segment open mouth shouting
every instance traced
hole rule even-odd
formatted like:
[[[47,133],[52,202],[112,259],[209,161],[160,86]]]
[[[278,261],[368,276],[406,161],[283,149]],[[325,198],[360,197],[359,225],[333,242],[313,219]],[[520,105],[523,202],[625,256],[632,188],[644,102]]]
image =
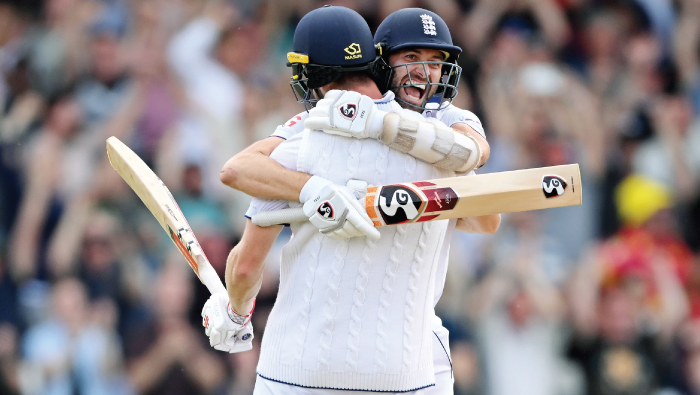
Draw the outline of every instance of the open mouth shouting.
[[[408,85],[412,83],[409,80],[403,81],[401,90],[401,98],[413,104],[420,105],[423,101],[425,97],[427,85],[422,81],[416,81],[414,78],[412,82],[414,85]]]

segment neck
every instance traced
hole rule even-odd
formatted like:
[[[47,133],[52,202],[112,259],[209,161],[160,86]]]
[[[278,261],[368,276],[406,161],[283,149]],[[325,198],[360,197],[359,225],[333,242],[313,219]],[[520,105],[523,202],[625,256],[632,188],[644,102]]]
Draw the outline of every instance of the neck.
[[[374,82],[370,80],[366,83],[356,84],[338,84],[334,82],[324,87],[324,93],[330,90],[336,89],[337,90],[349,90],[354,91],[367,96],[374,100],[382,99],[383,96]]]

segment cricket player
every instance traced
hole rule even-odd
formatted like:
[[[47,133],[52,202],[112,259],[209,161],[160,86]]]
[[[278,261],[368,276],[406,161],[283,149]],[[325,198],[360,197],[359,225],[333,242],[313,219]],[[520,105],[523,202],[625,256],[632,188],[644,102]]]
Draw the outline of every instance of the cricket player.
[[[391,91],[382,98],[375,84],[356,75],[318,87],[318,74],[307,73],[306,85],[324,97],[308,116],[319,122],[329,122],[335,115],[353,112],[354,121],[329,125],[327,133],[340,134],[361,131],[367,135],[350,140],[308,131],[292,136],[272,156],[290,169],[313,173],[294,200],[305,201],[312,223],[293,227],[295,237],[285,249],[279,300],[270,318],[299,319],[304,335],[289,335],[269,323],[258,372],[261,378],[258,384],[270,391],[257,393],[292,393],[294,387],[400,392],[423,389],[421,393],[452,393],[452,381],[446,332],[432,310],[442,290],[449,237],[454,221],[407,225],[381,231],[382,237],[374,242],[375,236],[334,242],[308,230],[316,226],[336,229],[328,236],[345,237],[367,232],[354,227],[352,231],[340,234],[332,233],[345,228],[317,214],[328,212],[328,202],[335,212],[353,206],[352,192],[339,186],[352,179],[364,179],[374,184],[444,177],[456,170],[472,170],[482,159],[449,158],[449,151],[439,160],[425,158],[402,147],[390,149],[371,137],[373,118],[379,114],[383,129],[389,111],[397,111]],[[227,267],[228,295],[213,296],[204,308],[206,320],[215,317],[206,329],[216,348],[234,352],[251,347],[233,335],[236,331],[225,327],[235,321],[240,329],[249,324],[250,315],[238,315],[232,311],[250,311],[258,289],[262,267],[259,267],[280,228],[261,229],[249,223],[242,242],[231,254]],[[427,105],[416,101],[445,88],[437,84],[431,86],[427,80],[435,81],[429,70],[438,71],[438,81],[442,66],[434,68],[432,61],[407,78],[425,93],[402,88],[410,104]],[[422,335],[419,358],[411,342],[414,337],[415,321],[412,316],[417,302],[422,304]],[[432,123],[416,122],[416,130],[400,131],[414,134],[419,142]],[[406,153],[432,160],[452,169],[440,169],[409,157]],[[254,201],[250,210],[280,208],[269,202]],[[355,52],[369,45],[354,44],[344,48],[346,53]],[[317,62],[317,57],[297,57],[302,65]],[[306,299],[300,295],[298,281],[309,286]],[[299,50],[295,34],[295,54],[313,53],[313,47]],[[305,103],[309,101],[309,91],[295,90]],[[308,188],[315,178],[323,179],[321,188]],[[464,144],[478,153],[478,141]],[[295,331],[290,322],[282,319],[282,327]],[[369,222],[361,206],[358,219]],[[450,130],[442,126],[431,126],[443,134]],[[377,68],[377,63],[367,67],[371,76]],[[442,328],[442,333],[429,333],[431,327]],[[296,339],[296,355],[288,341]],[[330,88],[352,89],[356,92],[334,91]],[[389,319],[383,315],[390,312],[400,315]],[[342,284],[351,291],[354,286],[354,292],[341,292]],[[338,169],[340,174],[327,174],[330,169]],[[294,74],[299,77],[304,70],[299,67]],[[430,279],[425,284],[421,269]],[[294,118],[285,126],[295,127]],[[232,309],[226,309],[229,295]],[[324,318],[309,315],[315,311]],[[317,33],[323,29],[307,28]],[[366,119],[354,115],[364,113]]]

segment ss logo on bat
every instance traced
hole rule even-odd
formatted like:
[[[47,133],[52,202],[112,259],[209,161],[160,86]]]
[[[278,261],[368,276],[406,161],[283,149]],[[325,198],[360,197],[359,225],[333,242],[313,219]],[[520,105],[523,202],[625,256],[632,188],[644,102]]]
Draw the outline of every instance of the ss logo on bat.
[[[379,205],[378,209],[385,223],[388,225],[398,224],[412,221],[420,215],[424,201],[416,192],[409,188],[399,185],[387,186],[382,188],[378,195],[379,201]]]
[[[543,176],[542,185],[542,189],[544,194],[546,198],[550,198],[557,197],[563,195],[568,185],[566,181],[562,177],[554,175]]]

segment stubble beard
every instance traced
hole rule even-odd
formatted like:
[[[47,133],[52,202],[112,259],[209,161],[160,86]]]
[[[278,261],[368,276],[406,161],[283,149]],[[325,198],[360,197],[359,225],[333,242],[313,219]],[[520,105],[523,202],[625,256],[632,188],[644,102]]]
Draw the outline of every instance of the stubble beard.
[[[426,103],[427,104],[433,96],[437,90],[437,86],[433,86],[429,86],[429,91],[425,92],[423,98],[418,99],[418,103],[413,103],[412,96],[409,100],[406,96],[408,96],[403,90],[403,88],[395,89],[394,91],[397,98],[402,99],[397,101],[402,108],[411,110],[417,112],[422,113],[422,109],[415,106],[422,106],[424,99]],[[389,85],[393,88],[405,85],[401,81],[405,76],[398,77],[395,73],[392,77],[391,84]],[[410,77],[415,80],[418,79],[414,76]],[[428,100],[425,100],[426,95]]]

